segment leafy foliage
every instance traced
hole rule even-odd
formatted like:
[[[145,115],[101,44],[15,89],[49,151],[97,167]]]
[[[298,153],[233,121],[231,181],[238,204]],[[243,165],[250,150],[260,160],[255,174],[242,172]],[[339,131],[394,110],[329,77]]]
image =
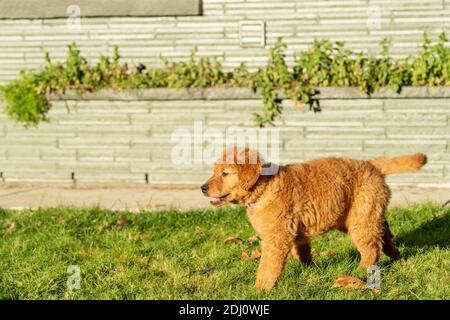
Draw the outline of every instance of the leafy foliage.
[[[34,75],[29,73],[22,73],[20,79],[12,82],[1,88],[4,93],[4,97],[8,103],[6,104],[5,109],[6,114],[15,120],[23,123],[26,125],[35,125],[42,120],[46,120],[46,115],[49,109],[49,105],[43,92],[39,90],[39,86]]]
[[[116,46],[112,57],[101,56],[96,65],[90,65],[82,55],[76,44],[69,45],[67,60],[63,63],[53,63],[47,52],[43,69],[37,72],[22,72],[20,78],[0,87],[7,102],[5,110],[10,117],[27,125],[36,125],[45,118],[50,108],[48,96],[52,93],[63,93],[67,90],[75,90],[81,92],[110,88],[118,90],[149,88],[164,88],[247,87],[260,92],[264,107],[263,113],[254,115],[257,124],[261,126],[272,123],[282,112],[280,93],[296,102],[300,106],[308,105],[311,110],[320,111],[319,101],[314,97],[316,92],[315,87],[327,86],[346,87],[357,87],[369,95],[380,88],[389,87],[398,94],[404,86],[450,86],[450,49],[446,45],[448,40],[444,32],[433,45],[428,35],[424,33],[424,40],[421,52],[415,57],[409,56],[402,60],[393,60],[389,54],[389,42],[386,38],[381,42],[382,50],[378,57],[345,49],[343,41],[334,43],[328,40],[315,40],[308,51],[298,53],[293,69],[288,68],[284,53],[286,46],[281,39],[269,50],[269,57],[267,65],[255,72],[250,72],[244,64],[230,72],[225,72],[217,58],[197,58],[194,49],[189,60],[185,62],[173,62],[161,56],[164,67],[145,66],[141,64],[132,66],[120,62],[119,50]]]

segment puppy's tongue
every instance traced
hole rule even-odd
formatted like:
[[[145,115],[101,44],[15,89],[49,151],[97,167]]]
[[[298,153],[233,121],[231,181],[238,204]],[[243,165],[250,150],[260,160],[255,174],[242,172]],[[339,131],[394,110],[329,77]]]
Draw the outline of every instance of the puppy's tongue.
[[[213,198],[210,202],[212,205],[217,206],[223,203],[223,202],[224,201],[219,198]]]

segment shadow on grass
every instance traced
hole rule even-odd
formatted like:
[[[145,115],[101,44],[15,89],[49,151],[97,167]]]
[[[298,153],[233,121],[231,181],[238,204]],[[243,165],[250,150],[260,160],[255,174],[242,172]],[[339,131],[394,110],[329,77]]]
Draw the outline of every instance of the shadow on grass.
[[[394,241],[396,244],[407,248],[410,254],[407,255],[414,255],[419,250],[434,247],[438,247],[446,249],[450,249],[450,214],[445,214],[445,215],[437,217],[412,230],[395,235]]]
[[[431,220],[424,223],[417,227],[410,230],[401,232],[395,235],[394,241],[397,248],[402,248],[400,259],[404,259],[421,254],[425,251],[435,248],[446,249],[450,249],[450,214],[440,215]],[[360,258],[360,254],[353,245],[352,247],[345,250],[342,254],[329,257],[327,263],[337,263],[344,257],[359,264]],[[391,266],[397,260],[388,259],[384,259],[380,262],[380,266],[385,267]]]

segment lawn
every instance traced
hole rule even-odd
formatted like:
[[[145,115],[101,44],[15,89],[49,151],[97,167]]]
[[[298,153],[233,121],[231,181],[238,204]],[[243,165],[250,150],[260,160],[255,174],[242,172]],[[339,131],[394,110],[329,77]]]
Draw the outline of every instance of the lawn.
[[[0,299],[7,299],[450,299],[450,208],[443,209],[431,203],[404,209],[390,209],[388,219],[403,258],[393,263],[384,255],[380,262],[382,283],[381,292],[332,288],[338,274],[353,275],[365,280],[365,272],[358,268],[359,256],[346,235],[336,232],[331,232],[313,241],[314,261],[310,267],[301,267],[290,257],[278,285],[270,292],[257,292],[253,288],[258,262],[241,258],[243,250],[250,253],[261,245],[258,241],[252,243],[248,240],[254,233],[246,218],[244,209],[238,208],[227,208],[215,210],[200,210],[183,213],[176,211],[130,213],[106,211],[98,208],[88,209],[60,208],[20,211],[0,210]],[[67,269],[70,264],[79,266],[81,273],[81,289],[68,291],[66,283],[69,276]],[[235,244],[223,241],[230,236],[236,236],[244,240]]]

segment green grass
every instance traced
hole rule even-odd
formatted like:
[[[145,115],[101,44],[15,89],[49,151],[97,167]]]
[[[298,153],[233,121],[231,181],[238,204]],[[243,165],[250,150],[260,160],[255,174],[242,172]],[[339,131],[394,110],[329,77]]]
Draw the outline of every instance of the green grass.
[[[443,209],[429,204],[402,209],[389,210],[388,219],[395,236],[395,240],[402,254],[402,259],[393,263],[385,256],[381,259],[382,290],[379,294],[369,291],[332,288],[336,275],[345,274],[365,278],[365,272],[358,268],[359,256],[346,235],[336,232],[331,232],[313,241],[314,251],[333,250],[335,255],[314,255],[314,263],[308,267],[301,267],[290,257],[279,283],[272,292],[257,292],[253,288],[258,262],[241,260],[241,252],[258,248],[260,244],[246,241],[236,244],[222,242],[229,236],[238,236],[245,240],[254,234],[243,209],[230,208],[182,213],[176,211],[129,213],[90,209],[59,208],[22,211],[0,210],[0,299],[7,299],[449,299],[450,241],[450,209]],[[78,265],[81,269],[81,289],[70,291],[66,287],[68,265]],[[126,220],[127,224],[121,229],[118,220]]]

